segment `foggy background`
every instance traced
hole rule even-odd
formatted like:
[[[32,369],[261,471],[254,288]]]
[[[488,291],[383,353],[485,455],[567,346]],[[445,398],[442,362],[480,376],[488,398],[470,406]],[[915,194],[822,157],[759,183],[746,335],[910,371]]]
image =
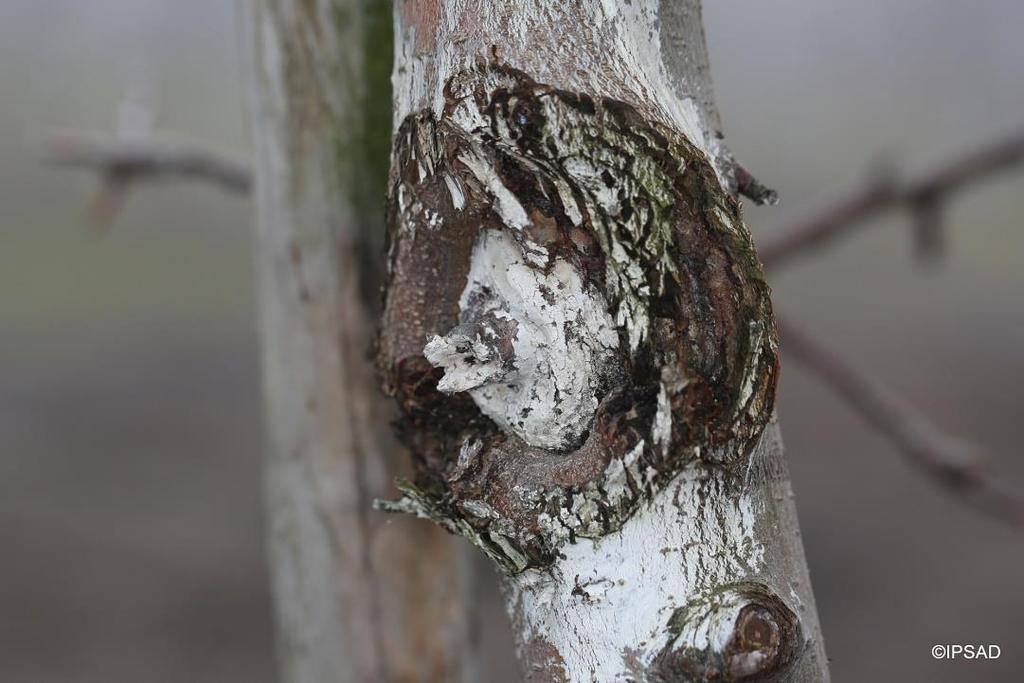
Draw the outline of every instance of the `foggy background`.
[[[251,280],[248,203],[210,187],[183,183],[136,189],[106,239],[90,239],[81,222],[97,182],[89,173],[50,169],[38,163],[40,141],[55,127],[110,131],[118,102],[141,81],[155,86],[158,132],[188,136],[243,154],[248,150],[234,3],[158,0],[3,0],[0,9],[0,677],[4,683],[183,681],[228,683],[273,681],[275,677],[260,505],[261,410]],[[1024,125],[1024,5],[1012,0],[967,3],[929,0],[830,2],[792,0],[767,3],[708,2],[705,13],[716,92],[728,141],[738,158],[783,196],[780,206],[746,210],[756,239],[854,189],[883,163],[910,175]],[[784,357],[780,412],[808,557],[834,680],[1019,681],[1024,673],[1024,536],[962,505],[911,468],[849,409]],[[1018,433],[1024,410],[1024,172],[1017,170],[961,195],[947,208],[949,257],[938,269],[915,266],[906,217],[898,214],[771,277],[777,306],[881,377],[948,430],[977,441],[1005,476],[1024,485]],[[935,662],[928,651],[935,643],[996,643],[1004,655],[995,662]]]

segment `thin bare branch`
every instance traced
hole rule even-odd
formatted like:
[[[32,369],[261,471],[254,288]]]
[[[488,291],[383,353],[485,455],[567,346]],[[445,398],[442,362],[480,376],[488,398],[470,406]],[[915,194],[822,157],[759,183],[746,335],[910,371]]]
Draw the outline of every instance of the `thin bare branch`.
[[[858,369],[807,332],[784,318],[777,316],[783,352],[789,354],[821,379],[870,423],[893,442],[908,459],[949,490],[987,513],[1016,527],[1024,526],[1024,495],[992,477],[986,470],[976,448],[970,443],[958,437],[948,434],[874,378]]]
[[[251,183],[251,175],[247,164],[225,153],[209,149],[194,143],[176,141],[142,140],[126,140],[113,137],[85,136],[75,133],[53,135],[47,142],[44,149],[44,161],[55,165],[79,167],[94,170],[108,178],[112,177],[123,183],[171,178],[185,178],[211,182],[232,193],[248,194]]]
[[[887,210],[898,208],[909,208],[917,219],[919,243],[927,248],[925,255],[934,255],[934,248],[942,242],[937,232],[940,222],[935,220],[943,203],[954,193],[995,173],[1024,163],[1024,128],[1014,134],[965,155],[911,182],[901,182],[893,176],[879,178],[840,201],[801,223],[797,223],[762,241],[758,251],[766,268],[777,268],[803,253],[864,225],[865,221]]]

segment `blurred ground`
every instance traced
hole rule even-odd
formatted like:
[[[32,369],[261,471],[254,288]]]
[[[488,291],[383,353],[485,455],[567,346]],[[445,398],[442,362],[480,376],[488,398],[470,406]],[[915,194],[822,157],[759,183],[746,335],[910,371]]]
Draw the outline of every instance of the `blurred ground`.
[[[86,238],[77,222],[92,192],[93,178],[39,166],[33,143],[51,127],[109,128],[117,101],[140,75],[156,83],[160,128],[245,150],[232,3],[156,0],[8,0],[0,5],[0,535],[0,682],[273,681],[270,619],[261,541],[259,388],[250,283],[247,205],[208,188],[176,185],[134,193],[112,234],[100,242]],[[714,74],[727,137],[738,157],[783,194],[782,206],[747,212],[756,234],[762,235],[855,186],[880,159],[912,172],[1024,123],[1024,46],[1018,36],[1024,9],[1013,0],[961,3],[927,1],[835,3],[790,0],[776,3],[709,3],[706,10]],[[785,364],[781,413],[811,569],[835,680],[1019,681],[1024,673],[1024,537],[975,514],[908,469],[894,450],[799,369]],[[1024,174],[1019,172],[963,196],[949,211],[951,257],[932,273],[913,268],[905,223],[899,216],[772,279],[778,305],[883,377],[950,430],[974,438],[990,452],[998,469],[1024,483],[1016,428],[1024,415],[1018,389],[1024,376]],[[1000,661],[951,664],[930,659],[932,643],[1001,644]]]

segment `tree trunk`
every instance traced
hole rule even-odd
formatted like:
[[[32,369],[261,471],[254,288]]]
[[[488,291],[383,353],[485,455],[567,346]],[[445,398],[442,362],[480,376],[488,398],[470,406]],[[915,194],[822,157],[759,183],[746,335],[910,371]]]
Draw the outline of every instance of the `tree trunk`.
[[[374,292],[380,273],[372,267],[381,245],[390,117],[391,13],[386,3],[354,0],[262,0],[242,5],[250,53],[251,127],[255,151],[255,257],[269,443],[266,464],[269,552],[283,682],[292,683],[473,680],[470,641],[463,602],[467,563],[449,534],[424,522],[386,519],[370,507],[374,497],[389,495],[400,452],[386,427],[392,408],[383,404],[370,361]]]
[[[386,385],[403,412],[401,435],[414,453],[415,477],[390,509],[429,518],[475,543],[502,568],[524,679],[541,681],[828,680],[826,661],[773,409],[778,347],[766,284],[732,192],[735,174],[717,128],[698,1],[434,0],[396,3],[395,135],[388,209],[389,278],[378,360]]]

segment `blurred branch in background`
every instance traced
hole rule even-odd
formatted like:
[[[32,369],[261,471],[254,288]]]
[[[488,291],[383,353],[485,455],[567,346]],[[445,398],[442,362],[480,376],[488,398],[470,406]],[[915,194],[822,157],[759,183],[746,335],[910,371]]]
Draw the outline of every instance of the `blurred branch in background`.
[[[974,445],[942,431],[871,376],[865,374],[826,344],[777,314],[783,352],[790,354],[863,416],[913,462],[943,485],[989,514],[1015,526],[1024,526],[1024,495],[991,477],[986,471]],[[867,220],[889,209],[906,208],[912,213],[919,256],[932,259],[942,253],[942,209],[954,193],[993,174],[1024,163],[1024,128],[1015,134],[968,153],[919,178],[901,184],[894,176],[883,174],[847,198],[825,208],[816,216],[783,230],[760,245],[759,254],[768,269],[789,264],[795,257],[866,224]]]
[[[46,142],[43,160],[55,165],[83,168],[97,172],[101,183],[89,213],[91,225],[100,229],[106,228],[116,216],[129,190],[136,184],[173,178],[198,180],[211,183],[230,193],[245,195],[250,191],[251,175],[248,164],[225,153],[209,149],[198,144],[182,141],[164,141],[149,139],[122,139],[112,136],[104,137],[68,132],[53,134]]]
[[[828,387],[855,409],[873,426],[896,445],[909,460],[945,487],[987,513],[1016,527],[1024,526],[1024,496],[995,479],[987,471],[975,445],[958,437],[945,433],[925,416],[904,402],[875,378],[858,369],[831,348],[775,311],[783,350],[826,383]]]
[[[139,183],[176,178],[210,182],[231,193],[245,195],[250,192],[251,172],[248,164],[226,153],[210,149],[202,144],[170,138],[161,140],[155,136],[156,94],[151,79],[139,78],[128,88],[115,110],[113,132],[105,135],[66,131],[53,134],[45,142],[43,160],[50,164],[88,169],[98,174],[100,185],[88,213],[90,226],[100,233],[108,228],[123,205],[129,190]]]
[[[915,219],[915,234],[920,256],[935,257],[941,246],[941,207],[954,193],[995,173],[1024,163],[1024,127],[1014,134],[968,153],[914,180],[902,182],[892,174],[880,174],[848,197],[833,204],[801,223],[796,223],[762,240],[758,252],[766,268],[773,269],[786,264],[799,255],[865,225],[867,220],[887,210],[898,208],[908,208]]]

